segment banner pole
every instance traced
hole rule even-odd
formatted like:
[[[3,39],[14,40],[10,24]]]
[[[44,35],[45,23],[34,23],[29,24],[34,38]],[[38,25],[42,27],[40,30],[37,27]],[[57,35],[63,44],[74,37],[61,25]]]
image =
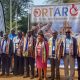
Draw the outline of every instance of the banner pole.
[[[16,7],[16,34],[18,30],[17,31],[18,26],[17,19],[18,21],[17,9]]]
[[[10,33],[12,29],[12,0],[10,0]]]
[[[29,19],[30,21],[29,17],[30,18],[29,14],[29,10],[30,8],[28,3],[28,6],[28,32],[29,30],[30,25],[29,24],[30,24]]]
[[[28,14],[28,32],[29,30],[29,12]]]

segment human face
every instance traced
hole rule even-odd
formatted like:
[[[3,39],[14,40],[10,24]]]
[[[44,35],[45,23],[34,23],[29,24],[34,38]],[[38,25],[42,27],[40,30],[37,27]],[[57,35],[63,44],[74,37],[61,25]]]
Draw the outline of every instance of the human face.
[[[8,37],[8,35],[4,35],[4,36],[5,41]]]
[[[67,31],[66,33],[66,37],[69,38],[70,38],[70,31]]]
[[[56,36],[58,35],[54,33],[52,34],[54,38],[58,37]]]
[[[10,32],[13,34],[15,34],[15,31],[13,30]]]
[[[38,41],[41,42],[43,41],[43,37],[40,35],[38,35]]]
[[[22,38],[22,33],[20,32],[18,32],[18,37],[21,38]]]

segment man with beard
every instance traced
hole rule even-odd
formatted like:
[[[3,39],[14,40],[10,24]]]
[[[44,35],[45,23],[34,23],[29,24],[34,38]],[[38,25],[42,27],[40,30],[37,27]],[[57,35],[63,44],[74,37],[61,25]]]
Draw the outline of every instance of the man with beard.
[[[62,55],[64,62],[64,67],[65,79],[68,80],[74,80],[75,68],[75,56],[77,52],[77,42],[75,38],[73,36],[72,38],[71,31],[71,27],[67,26],[65,29],[65,36],[62,41],[63,43],[63,51]],[[69,68],[68,67],[70,64],[70,77],[69,74]]]

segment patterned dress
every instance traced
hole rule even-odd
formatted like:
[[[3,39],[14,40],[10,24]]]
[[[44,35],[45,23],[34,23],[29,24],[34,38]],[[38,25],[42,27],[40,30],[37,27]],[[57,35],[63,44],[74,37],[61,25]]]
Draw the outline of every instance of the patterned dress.
[[[36,65],[38,69],[47,68],[47,58],[48,52],[48,48],[47,48],[46,47],[47,52],[46,55],[46,59],[44,63],[42,60],[42,56],[43,54],[42,47],[43,49],[42,44],[38,44],[36,47],[36,55],[37,53],[36,58]],[[48,47],[48,44],[47,46]]]

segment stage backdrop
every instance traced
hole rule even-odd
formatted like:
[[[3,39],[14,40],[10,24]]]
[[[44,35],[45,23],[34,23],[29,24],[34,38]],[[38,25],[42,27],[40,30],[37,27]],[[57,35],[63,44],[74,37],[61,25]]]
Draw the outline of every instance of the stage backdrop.
[[[34,6],[32,7],[31,16],[31,22],[33,23],[37,22],[35,23],[47,23],[52,22],[52,29],[55,28],[53,29],[59,30],[62,26],[63,28],[64,21],[68,21],[70,26],[71,26],[73,31],[75,32],[79,32],[80,30],[80,4],[79,3],[73,4],[74,3],[70,4],[62,4],[58,5],[60,4],[56,5],[48,5]]]
[[[4,18],[3,7],[0,1],[0,31],[3,31],[5,34],[5,25]]]
[[[31,16],[31,22],[34,23],[40,23],[44,24],[47,23],[47,24],[40,28],[44,32],[47,34],[49,31],[49,33],[54,30],[58,31],[63,27],[64,27],[65,22],[68,22],[69,26],[73,27],[72,28],[72,31],[77,33],[80,32],[80,4],[79,3],[75,4],[71,3],[73,4],[62,4],[58,5],[60,4],[56,5],[44,5],[34,6],[32,7]],[[60,63],[61,68],[64,67],[64,64],[62,59]],[[75,67],[77,68],[77,62],[75,59],[75,65],[76,63]],[[50,64],[50,61],[47,62]],[[52,25],[50,25],[51,22]],[[49,35],[50,37],[50,34]]]

